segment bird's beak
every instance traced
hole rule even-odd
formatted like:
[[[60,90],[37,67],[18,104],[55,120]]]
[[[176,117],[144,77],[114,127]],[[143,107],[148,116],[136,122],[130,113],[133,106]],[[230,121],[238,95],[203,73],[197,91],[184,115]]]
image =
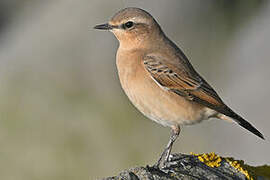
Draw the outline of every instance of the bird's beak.
[[[111,30],[112,28],[112,26],[107,23],[104,24],[98,25],[97,24],[94,28],[94,29],[105,30]]]

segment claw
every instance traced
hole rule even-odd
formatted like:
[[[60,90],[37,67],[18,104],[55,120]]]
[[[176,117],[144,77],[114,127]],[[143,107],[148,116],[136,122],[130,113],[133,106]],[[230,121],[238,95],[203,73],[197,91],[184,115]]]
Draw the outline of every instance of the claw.
[[[168,162],[171,162],[173,158],[173,155],[171,153],[168,157]]]

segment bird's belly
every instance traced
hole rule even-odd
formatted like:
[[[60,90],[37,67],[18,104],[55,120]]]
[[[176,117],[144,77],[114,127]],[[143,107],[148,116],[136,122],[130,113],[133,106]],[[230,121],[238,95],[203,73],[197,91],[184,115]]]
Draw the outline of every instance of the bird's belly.
[[[125,92],[131,101],[139,111],[140,111],[147,117],[165,126],[182,125],[194,124],[208,118],[208,115],[206,115],[207,109],[199,104],[189,101],[182,97],[178,95],[159,86],[150,76],[147,71],[144,71],[144,69],[139,70],[137,69],[136,73],[124,71],[119,71],[120,79],[121,84]]]

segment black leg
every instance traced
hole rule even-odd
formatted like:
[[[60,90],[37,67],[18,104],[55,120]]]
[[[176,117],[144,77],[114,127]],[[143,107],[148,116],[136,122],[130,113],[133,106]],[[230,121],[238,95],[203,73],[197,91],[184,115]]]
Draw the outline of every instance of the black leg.
[[[179,135],[180,133],[180,128],[179,126],[175,126],[172,128],[172,132],[170,137],[169,142],[164,150],[161,155],[158,161],[154,166],[157,168],[159,167],[162,161],[163,158],[164,160],[164,162],[168,162],[169,160],[169,158],[173,144]]]

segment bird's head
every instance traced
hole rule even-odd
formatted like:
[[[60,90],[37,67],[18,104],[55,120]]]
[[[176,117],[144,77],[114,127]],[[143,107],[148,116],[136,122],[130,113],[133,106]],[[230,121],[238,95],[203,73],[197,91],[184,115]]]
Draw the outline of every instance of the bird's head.
[[[119,41],[120,42],[120,46],[124,47],[137,48],[142,48],[154,40],[161,39],[156,37],[163,34],[161,28],[152,16],[147,12],[141,9],[137,8],[126,8],[121,10],[114,15],[108,23],[95,26],[94,29],[109,30],[114,33],[114,34]]]

